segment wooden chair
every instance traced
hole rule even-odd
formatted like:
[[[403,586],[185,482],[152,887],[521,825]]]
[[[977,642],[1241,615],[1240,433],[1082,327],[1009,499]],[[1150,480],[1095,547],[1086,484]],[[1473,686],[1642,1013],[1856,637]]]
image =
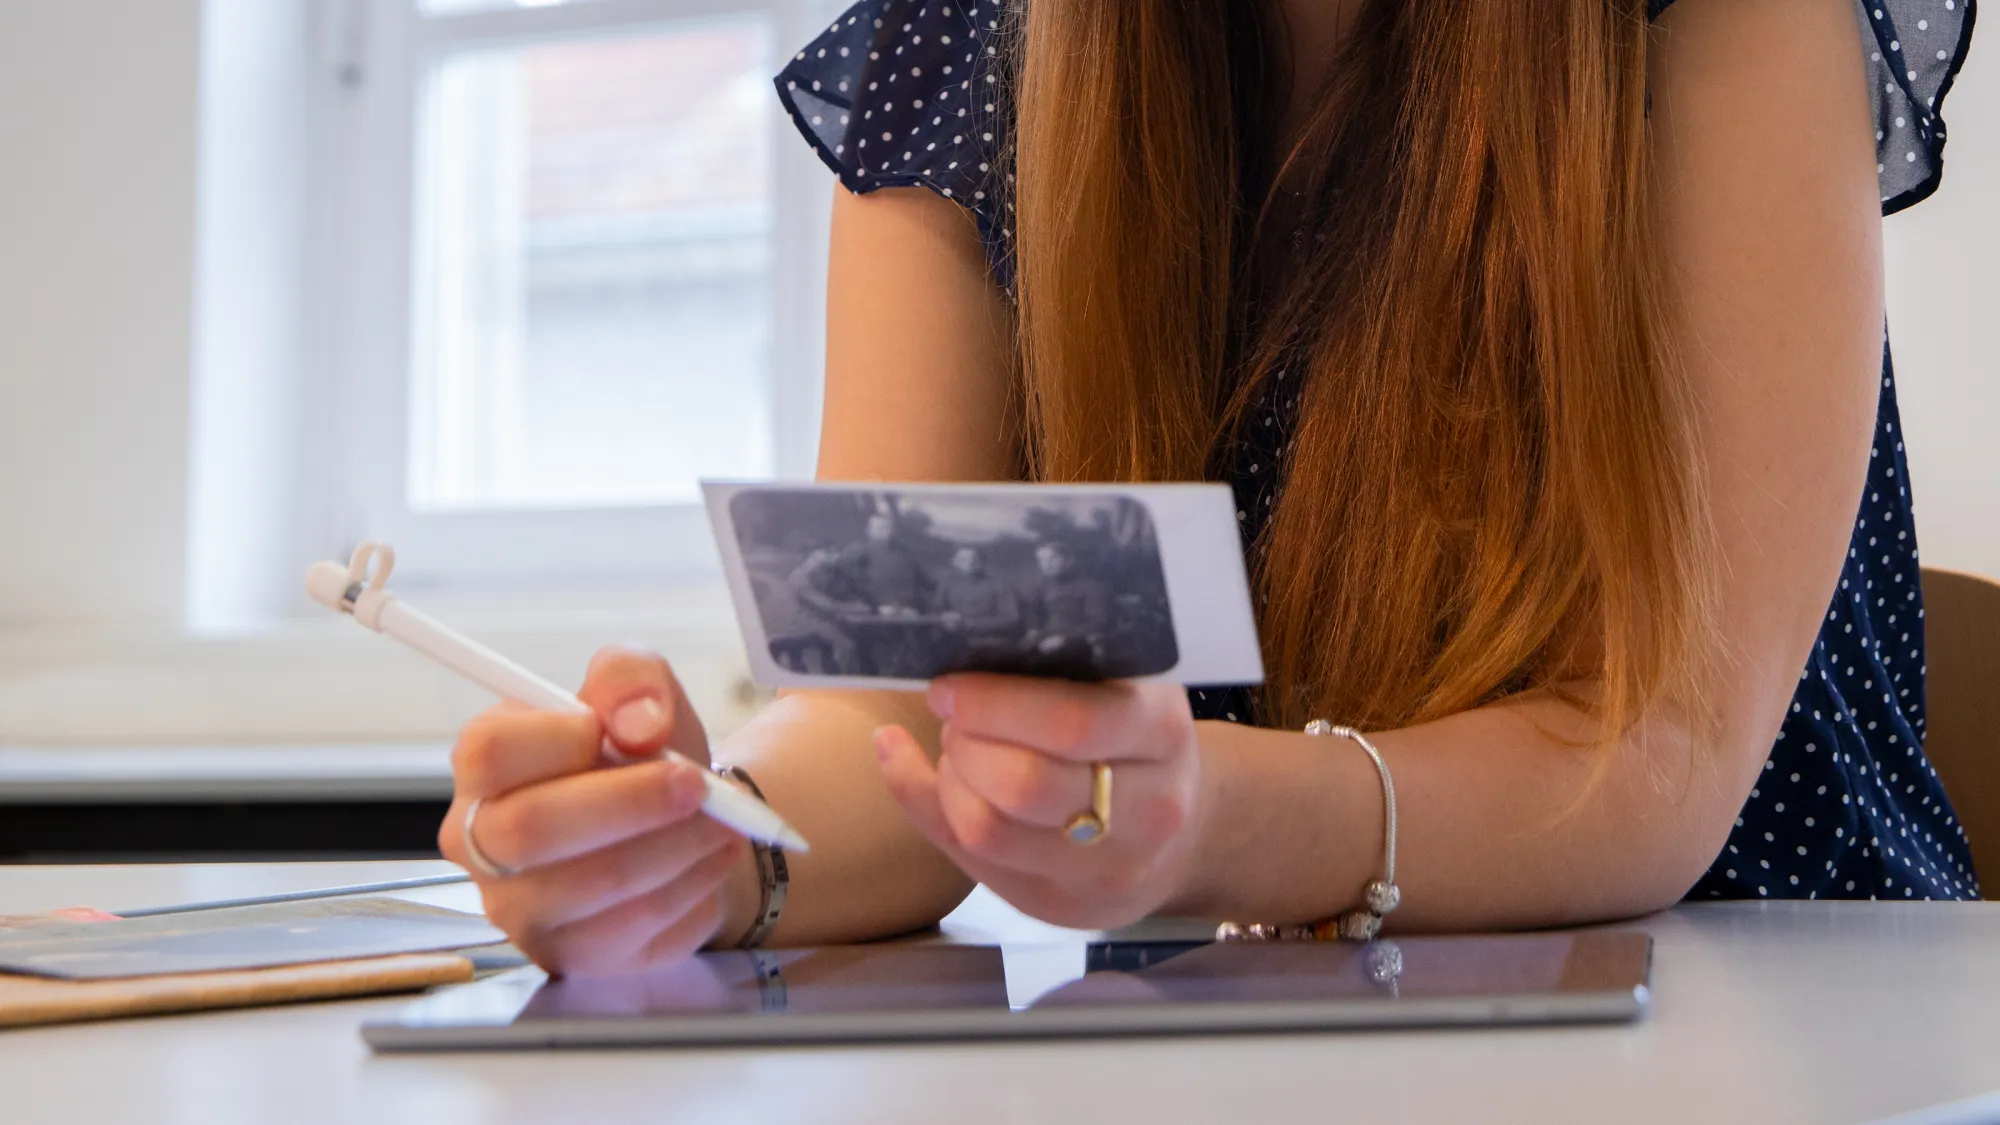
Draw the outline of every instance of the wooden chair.
[[[1922,572],[1928,676],[1925,750],[1941,778],[1970,841],[1975,867],[1988,898],[2000,898],[2000,583],[1970,574],[1927,568]]]

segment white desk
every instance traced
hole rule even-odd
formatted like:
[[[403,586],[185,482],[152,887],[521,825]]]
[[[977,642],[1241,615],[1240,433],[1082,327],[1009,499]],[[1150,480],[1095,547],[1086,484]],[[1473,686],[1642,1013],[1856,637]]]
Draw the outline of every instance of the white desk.
[[[0,1033],[0,1122],[16,1123],[365,1123],[369,1125],[579,1122],[841,1123],[951,1125],[1146,1122],[1153,1125],[1322,1121],[1379,1123],[1455,1121],[1861,1123],[2000,1091],[2000,904],[1751,904],[1688,907],[1638,924],[1657,936],[1653,1018],[1633,1027],[847,1048],[370,1056],[355,1028],[406,1001],[394,998]],[[88,904],[112,909],[439,872],[436,862],[164,867],[0,867],[0,914]],[[958,936],[1023,936],[1045,929],[978,897],[951,920]],[[2000,1100],[1913,1122],[2000,1121]],[[466,888],[443,888],[409,896],[449,906],[472,906]]]

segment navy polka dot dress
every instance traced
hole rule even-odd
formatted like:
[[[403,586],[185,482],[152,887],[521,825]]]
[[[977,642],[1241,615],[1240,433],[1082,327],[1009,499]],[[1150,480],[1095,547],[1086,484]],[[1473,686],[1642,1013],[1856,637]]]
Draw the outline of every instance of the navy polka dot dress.
[[[1840,582],[1780,733],[1721,853],[1689,897],[1951,899],[1979,897],[1964,834],[1922,748],[1925,720],[1922,592],[1892,365],[1885,348],[1878,421],[1869,473]],[[1007,286],[1011,221],[1004,197],[1005,123],[997,53],[1000,0],[865,0],[840,17],[777,77],[780,95],[796,123],[849,190],[862,193],[889,186],[922,186],[960,203],[975,215],[999,284]],[[1938,111],[1965,54],[1974,23],[1974,0],[1870,0],[1862,5],[1872,34],[1866,44],[1885,214],[1917,203],[1936,190],[1946,132]],[[1231,476],[1245,545],[1255,541],[1273,505],[1297,398],[1283,375],[1273,380],[1235,447]],[[1252,698],[1242,690],[1195,690],[1190,694],[1198,717],[1249,721]],[[1651,0],[1655,17],[1674,0]]]

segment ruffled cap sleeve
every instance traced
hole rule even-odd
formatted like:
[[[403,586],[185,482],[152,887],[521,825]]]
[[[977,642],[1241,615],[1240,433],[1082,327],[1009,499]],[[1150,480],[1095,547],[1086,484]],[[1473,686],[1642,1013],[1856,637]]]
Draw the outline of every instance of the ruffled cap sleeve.
[[[1935,191],[1942,177],[1946,129],[1942,114],[1943,103],[1966,57],[1976,17],[1974,0],[1863,0],[1864,13],[1874,41],[1868,47],[1871,86],[1875,104],[1879,172],[1885,213],[1892,213],[1924,200]]]
[[[999,0],[965,4],[935,0],[864,0],[839,17],[819,38],[795,56],[776,80],[781,100],[803,134],[850,192],[862,193],[889,186],[923,186],[976,209],[987,199],[986,185],[1001,147],[989,42],[997,33]]]

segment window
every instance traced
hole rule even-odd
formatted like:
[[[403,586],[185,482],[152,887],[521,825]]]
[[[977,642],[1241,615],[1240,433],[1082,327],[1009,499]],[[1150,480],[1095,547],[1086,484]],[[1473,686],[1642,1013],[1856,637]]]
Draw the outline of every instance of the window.
[[[696,481],[809,475],[816,422],[826,179],[790,132],[770,83],[789,45],[811,38],[824,5],[814,0],[351,0],[324,29],[338,82],[329,127],[325,252],[335,279],[326,313],[329,369],[320,396],[325,471],[316,475],[328,552],[371,536],[398,544],[400,582],[465,588],[672,582],[712,575],[715,562]]]

